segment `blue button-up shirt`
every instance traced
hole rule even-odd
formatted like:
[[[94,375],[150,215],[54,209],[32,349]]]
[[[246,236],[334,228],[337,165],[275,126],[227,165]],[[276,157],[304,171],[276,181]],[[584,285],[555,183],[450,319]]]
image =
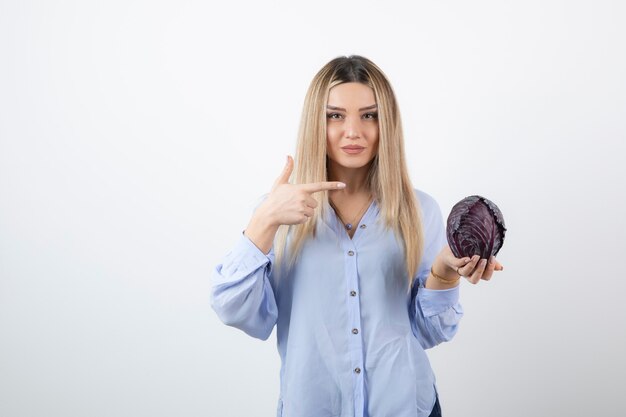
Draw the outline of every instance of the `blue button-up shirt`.
[[[278,279],[272,274],[275,259],[273,247],[266,256],[243,233],[234,247],[213,271],[211,305],[223,322],[259,339],[267,340],[276,324],[278,350],[281,360],[278,417],[428,417],[436,401],[436,383],[425,350],[452,338],[463,313],[459,302],[459,286],[446,290],[425,289],[424,284],[435,257],[446,243],[445,229],[440,207],[430,194],[414,189],[421,207],[425,246],[412,291],[408,291],[403,247],[393,231],[384,227],[376,200],[371,203],[351,238],[332,209],[328,206],[328,216],[317,221],[316,238],[305,241],[299,258],[292,269]]]

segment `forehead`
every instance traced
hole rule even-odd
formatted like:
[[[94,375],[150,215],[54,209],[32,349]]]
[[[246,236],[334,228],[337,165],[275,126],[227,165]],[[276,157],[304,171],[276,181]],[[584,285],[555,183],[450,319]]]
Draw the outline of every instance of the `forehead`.
[[[358,108],[371,105],[376,103],[373,89],[365,84],[353,82],[339,84],[333,87],[329,90],[328,105],[336,106],[346,108],[354,107]]]

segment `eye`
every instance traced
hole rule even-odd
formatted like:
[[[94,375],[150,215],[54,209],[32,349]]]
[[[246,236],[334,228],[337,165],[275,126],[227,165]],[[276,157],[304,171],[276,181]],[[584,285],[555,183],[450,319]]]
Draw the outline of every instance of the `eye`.
[[[327,113],[327,118],[332,119],[339,119],[343,116],[341,114],[337,113]]]
[[[371,112],[363,115],[364,118],[372,120],[377,119],[378,115],[378,113],[376,112]]]

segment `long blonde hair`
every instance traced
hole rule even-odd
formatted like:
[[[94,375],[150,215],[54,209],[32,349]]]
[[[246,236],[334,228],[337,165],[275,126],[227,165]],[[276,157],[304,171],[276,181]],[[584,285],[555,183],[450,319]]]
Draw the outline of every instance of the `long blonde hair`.
[[[409,177],[405,159],[404,141],[399,110],[393,89],[381,69],[368,59],[357,55],[337,57],[326,64],[314,77],[309,87],[305,98],[298,135],[295,163],[290,182],[298,184],[328,181],[326,122],[326,108],[329,90],[338,84],[350,82],[361,82],[373,89],[378,109],[379,131],[378,153],[371,162],[367,184],[379,207],[385,225],[401,237],[404,248],[409,291],[421,260],[424,242],[419,204]],[[281,263],[288,251],[287,269],[291,268],[297,259],[304,240],[315,235],[317,222],[325,213],[328,202],[328,190],[311,195],[319,203],[313,215],[304,223],[296,225],[283,225],[278,228],[275,243],[275,274],[280,275]],[[290,247],[287,251],[287,236],[291,236]]]

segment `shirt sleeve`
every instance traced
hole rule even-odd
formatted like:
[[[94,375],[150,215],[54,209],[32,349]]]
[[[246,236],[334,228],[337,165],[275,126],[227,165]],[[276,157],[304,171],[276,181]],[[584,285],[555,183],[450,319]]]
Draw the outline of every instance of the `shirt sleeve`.
[[[447,243],[445,228],[440,207],[434,198],[424,192],[416,191],[422,209],[423,227],[425,239],[424,251],[418,271],[414,280],[410,308],[410,315],[413,332],[424,349],[431,348],[443,342],[450,341],[457,332],[459,322],[463,315],[463,309],[459,302],[459,286],[450,289],[440,290],[428,289],[424,286],[435,258]]]
[[[270,281],[274,259],[273,245],[267,256],[242,232],[234,246],[212,272],[211,306],[222,322],[230,326],[240,329],[251,336],[263,340],[268,339],[277,320],[278,312],[275,296]]]

